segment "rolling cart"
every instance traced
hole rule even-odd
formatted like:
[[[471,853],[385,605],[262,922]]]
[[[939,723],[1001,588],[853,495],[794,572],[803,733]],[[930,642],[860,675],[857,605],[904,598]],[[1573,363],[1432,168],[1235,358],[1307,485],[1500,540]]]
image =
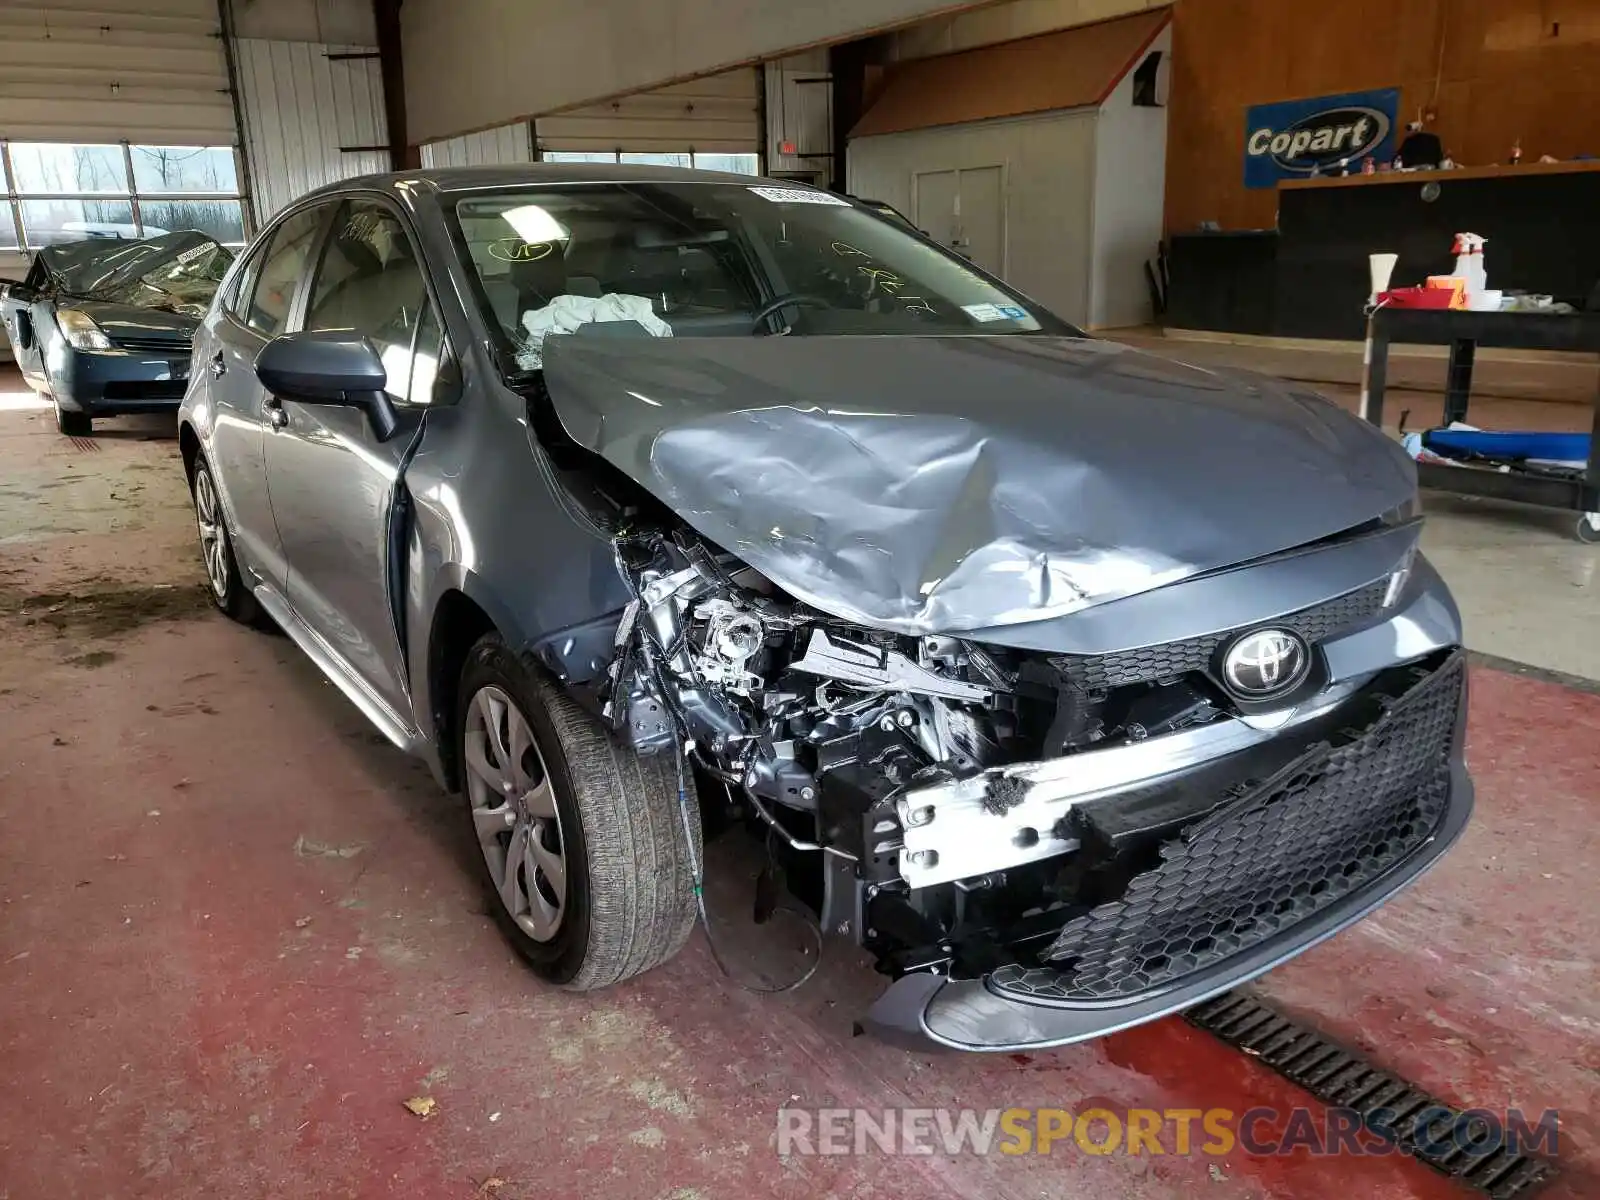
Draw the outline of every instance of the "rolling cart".
[[[1467,420],[1475,353],[1477,346],[1600,353],[1600,313],[1539,314],[1379,308],[1370,315],[1360,415],[1380,427],[1383,423],[1388,351],[1391,342],[1450,346],[1443,426]],[[1586,464],[1582,469],[1570,470],[1521,463],[1504,470],[1488,466],[1418,463],[1420,486],[1462,494],[1480,495],[1575,512],[1575,536],[1584,543],[1600,543],[1600,373],[1599,369]]]

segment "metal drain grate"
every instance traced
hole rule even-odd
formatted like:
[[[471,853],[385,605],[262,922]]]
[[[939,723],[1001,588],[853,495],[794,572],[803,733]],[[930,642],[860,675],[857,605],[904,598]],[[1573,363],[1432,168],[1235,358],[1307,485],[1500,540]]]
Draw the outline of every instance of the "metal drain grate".
[[[1355,1109],[1369,1129],[1381,1109],[1393,1117],[1386,1123],[1402,1151],[1436,1170],[1496,1200],[1528,1197],[1557,1176],[1557,1168],[1547,1161],[1496,1145],[1480,1151],[1462,1147],[1449,1135],[1462,1111],[1365,1062],[1362,1058],[1246,994],[1231,991],[1194,1007],[1184,1015],[1190,1023],[1245,1052],[1331,1106]],[[1430,1119],[1419,1129],[1419,1117]]]
[[[79,436],[73,436],[68,439],[74,448],[82,452],[98,452],[101,448],[98,442],[91,438]]]

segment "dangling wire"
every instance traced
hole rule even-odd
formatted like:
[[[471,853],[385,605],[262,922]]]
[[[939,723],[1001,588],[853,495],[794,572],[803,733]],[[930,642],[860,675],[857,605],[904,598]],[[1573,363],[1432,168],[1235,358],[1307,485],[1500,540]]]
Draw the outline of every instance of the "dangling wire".
[[[802,920],[815,939],[815,952],[812,964],[796,980],[780,985],[754,984],[741,979],[730,970],[714,939],[704,897],[702,864],[697,851],[687,793],[685,766],[685,750],[693,746],[692,741],[686,744],[674,738],[679,810],[689,853],[695,899],[700,919],[711,955],[722,974],[744,990],[758,994],[775,995],[794,991],[809,981],[820,967],[823,947],[823,934],[819,923],[792,909],[784,908],[778,911],[789,911]]]

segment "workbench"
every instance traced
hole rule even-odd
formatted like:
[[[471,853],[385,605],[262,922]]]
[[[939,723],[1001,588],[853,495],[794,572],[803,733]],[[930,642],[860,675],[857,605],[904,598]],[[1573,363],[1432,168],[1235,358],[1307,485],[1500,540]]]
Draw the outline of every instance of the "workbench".
[[[1600,354],[1600,313],[1544,314],[1401,309],[1379,306],[1370,316],[1360,415],[1382,428],[1388,352],[1391,342],[1449,346],[1450,350],[1443,425],[1467,421],[1475,353],[1478,346]],[[1418,462],[1419,483],[1425,488],[1490,497],[1578,512],[1577,537],[1586,542],[1600,541],[1600,378],[1597,369],[1590,452],[1585,471],[1577,472],[1529,467],[1503,471],[1490,467]]]

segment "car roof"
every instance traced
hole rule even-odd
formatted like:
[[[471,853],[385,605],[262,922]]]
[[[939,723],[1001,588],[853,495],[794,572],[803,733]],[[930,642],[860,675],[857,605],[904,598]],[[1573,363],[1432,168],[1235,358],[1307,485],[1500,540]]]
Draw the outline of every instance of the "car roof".
[[[406,191],[422,187],[438,193],[453,193],[492,188],[583,183],[727,183],[795,188],[806,185],[742,174],[673,167],[628,164],[563,162],[439,168],[367,175],[346,179],[316,190],[311,196],[333,195],[353,190]]]

